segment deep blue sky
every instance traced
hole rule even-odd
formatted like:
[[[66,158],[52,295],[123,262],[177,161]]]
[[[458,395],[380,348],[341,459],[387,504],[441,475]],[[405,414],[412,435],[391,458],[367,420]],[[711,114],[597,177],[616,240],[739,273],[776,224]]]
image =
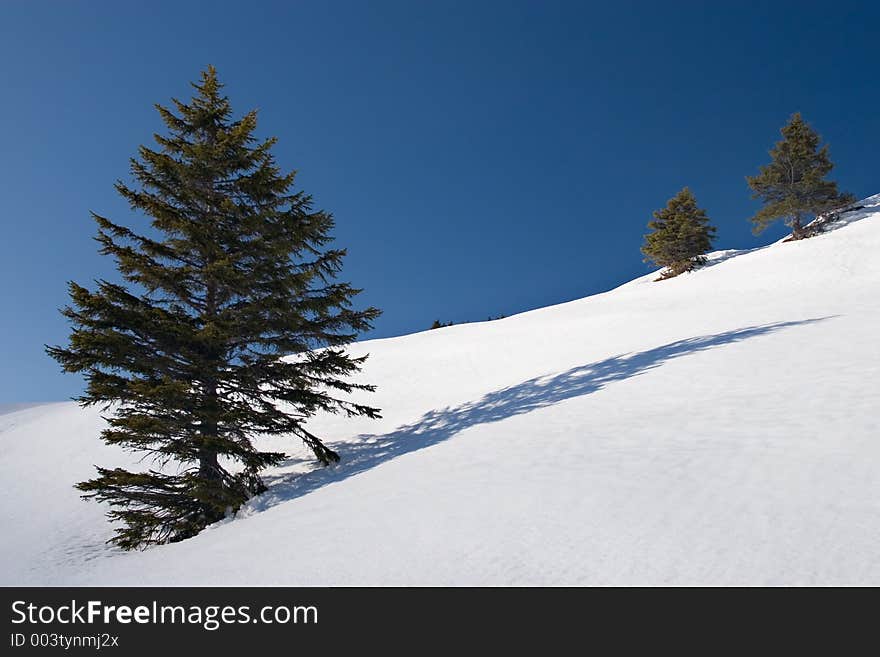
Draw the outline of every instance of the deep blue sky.
[[[84,282],[113,274],[112,264],[96,252],[89,209],[134,226],[139,220],[113,192],[113,181],[128,176],[128,158],[162,126],[152,104],[190,95],[189,84],[209,62],[216,66],[237,111],[260,108],[260,135],[281,138],[275,153],[282,167],[299,170],[298,184],[336,216],[338,244],[350,249],[344,277],[366,290],[361,301],[384,308],[373,338],[421,331],[434,320],[479,320],[578,298],[604,290],[648,271],[638,252],[650,213],[687,184],[719,228],[718,248],[751,247],[780,237],[780,229],[755,239],[746,220],[755,209],[743,177],[756,171],[789,115],[799,109],[831,145],[836,180],[860,197],[880,191],[875,153],[880,152],[880,86],[876,83],[878,3],[778,2],[437,2],[38,2],[9,0],[0,4],[0,201],[0,402],[64,399],[79,392],[83,382],[43,355],[43,343],[64,343],[68,328],[56,310],[66,302],[65,280]]]

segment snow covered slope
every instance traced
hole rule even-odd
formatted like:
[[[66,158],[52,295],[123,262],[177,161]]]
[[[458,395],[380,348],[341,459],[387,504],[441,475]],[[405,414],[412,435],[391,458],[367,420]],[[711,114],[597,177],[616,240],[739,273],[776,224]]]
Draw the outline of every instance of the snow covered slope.
[[[720,252],[701,271],[655,284],[651,274],[603,294],[493,322],[465,325],[355,345],[353,352],[372,354],[362,378],[380,387],[368,400],[384,409],[383,421],[319,417],[310,426],[341,452],[344,461],[335,468],[314,470],[298,443],[274,441],[293,456],[270,474],[271,489],[237,516],[188,541],[136,553],[122,553],[103,545],[111,532],[98,504],[81,502],[70,485],[93,474],[92,465],[133,464],[133,459],[97,441],[100,413],[63,402],[0,414],[0,523],[0,584],[288,584],[292,585],[419,584],[880,584],[880,194],[838,229],[808,240],[739,252]]]

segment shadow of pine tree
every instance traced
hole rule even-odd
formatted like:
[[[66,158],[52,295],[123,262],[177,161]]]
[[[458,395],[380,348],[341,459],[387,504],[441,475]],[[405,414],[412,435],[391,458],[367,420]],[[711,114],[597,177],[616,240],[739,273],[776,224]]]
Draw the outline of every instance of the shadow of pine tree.
[[[353,442],[340,447],[342,461],[337,465],[308,472],[266,478],[270,490],[249,502],[249,511],[262,511],[285,501],[302,496],[328,484],[343,480],[398,456],[437,444],[472,426],[499,421],[597,391],[609,384],[636,376],[658,367],[669,360],[717,347],[768,334],[791,327],[819,322],[831,318],[825,317],[798,321],[784,322],[738,329],[717,334],[684,339],[641,352],[616,356],[600,361],[576,367],[560,373],[538,377],[487,394],[478,400],[455,407],[432,410],[414,422],[382,435],[361,435]]]

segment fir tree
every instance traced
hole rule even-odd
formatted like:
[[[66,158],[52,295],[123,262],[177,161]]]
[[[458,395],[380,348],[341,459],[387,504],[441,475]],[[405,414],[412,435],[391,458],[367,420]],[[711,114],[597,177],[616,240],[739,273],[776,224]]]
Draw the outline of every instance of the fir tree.
[[[667,269],[661,278],[668,278],[693,269],[705,263],[704,254],[711,249],[716,230],[709,222],[706,212],[697,206],[696,198],[686,186],[675,196],[669,200],[666,207],[653,213],[654,219],[648,223],[648,228],[653,231],[645,236],[645,243],[641,249],[646,261]]]
[[[760,199],[764,207],[749,220],[754,224],[753,232],[757,235],[778,219],[784,219],[786,225],[791,227],[793,240],[808,236],[803,224],[808,218],[852,202],[855,197],[838,191],[837,183],[825,179],[834,167],[829,158],[827,144],[820,147],[820,136],[803,119],[799,113],[795,113],[781,130],[782,138],[769,152],[772,159],[770,164],[760,167],[759,175],[746,178],[755,199]]]
[[[116,190],[137,210],[151,218],[149,236],[95,215],[101,254],[113,256],[124,283],[97,281],[94,291],[70,282],[71,305],[62,312],[74,324],[68,347],[46,347],[66,372],[84,372],[88,389],[78,400],[84,405],[100,404],[111,411],[101,436],[104,442],[152,457],[153,466],[143,473],[98,467],[98,477],[77,485],[86,496],[111,504],[110,518],[123,522],[112,541],[126,549],[184,539],[239,508],[249,498],[265,490],[259,471],[284,459],[284,453],[258,450],[251,439],[257,434],[287,434],[300,438],[326,466],[340,457],[304,426],[307,419],[319,410],[378,418],[378,410],[341,398],[353,391],[374,389],[348,380],[365,359],[349,357],[343,349],[380,314],[377,309],[355,310],[350,303],[359,290],[335,280],[346,251],[328,247],[334,222],[330,213],[313,209],[311,196],[293,189],[295,172],[283,174],[270,153],[276,139],[256,140],[257,114],[252,111],[236,121],[212,66],[207,68],[190,103],[173,100],[176,111],[156,105],[169,133],[155,136],[159,149],[141,148],[130,169],[139,186],[116,183]]]

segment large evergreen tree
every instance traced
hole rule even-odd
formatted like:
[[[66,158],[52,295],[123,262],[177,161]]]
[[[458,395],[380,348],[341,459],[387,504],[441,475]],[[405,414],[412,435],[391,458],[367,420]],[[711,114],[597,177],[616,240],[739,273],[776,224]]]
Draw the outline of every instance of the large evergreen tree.
[[[661,278],[668,278],[693,269],[706,262],[703,255],[711,249],[716,230],[710,223],[705,210],[699,208],[692,192],[686,187],[669,200],[666,207],[653,213],[654,219],[648,223],[648,228],[653,231],[646,235],[642,250],[646,262],[652,262],[660,267],[667,268]]]
[[[69,346],[46,348],[67,372],[84,372],[88,388],[79,401],[84,405],[101,404],[110,410],[102,440],[153,458],[153,467],[139,473],[98,467],[98,477],[77,485],[85,495],[111,504],[110,518],[122,521],[113,542],[126,549],[184,539],[241,506],[250,497],[265,490],[259,471],[284,459],[284,453],[257,450],[252,439],[256,434],[287,434],[301,438],[323,465],[340,458],[304,426],[317,410],[378,417],[378,410],[346,399],[348,393],[373,387],[348,381],[364,360],[348,356],[343,348],[380,313],[374,308],[354,310],[350,301],[360,291],[335,279],[346,251],[328,247],[333,220],[329,213],[313,209],[311,196],[293,189],[295,172],[282,174],[270,151],[276,139],[256,140],[256,111],[236,120],[212,66],[206,69],[190,103],[173,100],[176,111],[157,105],[169,134],[154,136],[159,149],[141,147],[130,167],[137,187],[118,182],[116,188],[132,207],[150,217],[153,230],[137,232],[95,214],[101,253],[114,257],[125,284],[99,280],[94,291],[70,282],[71,305],[62,312],[74,324]]]
[[[770,164],[760,167],[760,174],[746,179],[753,193],[752,198],[762,200],[763,208],[749,220],[754,224],[754,231],[757,235],[778,219],[784,219],[786,224],[791,227],[794,240],[808,236],[803,224],[808,218],[844,205],[855,199],[851,195],[839,192],[837,183],[825,179],[834,167],[829,158],[827,144],[820,147],[820,136],[803,119],[799,113],[795,113],[781,130],[782,137],[769,152],[772,160]]]

